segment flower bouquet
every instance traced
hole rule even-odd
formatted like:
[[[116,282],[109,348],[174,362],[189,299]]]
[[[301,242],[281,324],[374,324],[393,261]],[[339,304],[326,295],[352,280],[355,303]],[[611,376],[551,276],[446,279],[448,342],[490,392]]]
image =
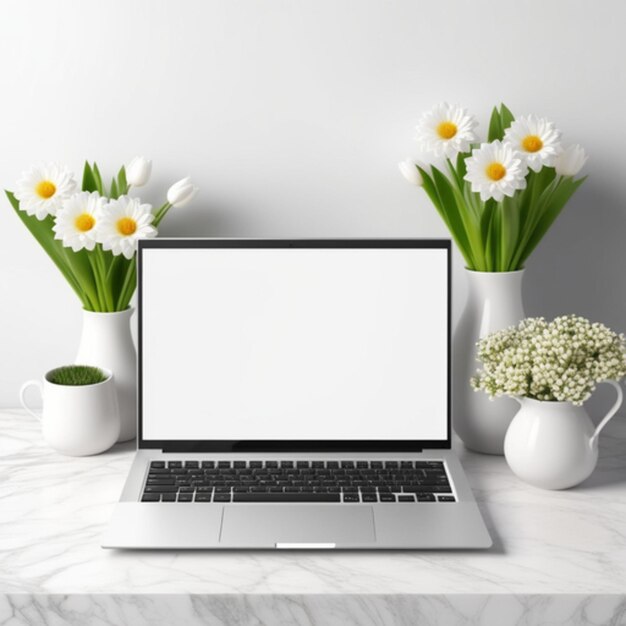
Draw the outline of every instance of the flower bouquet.
[[[492,398],[503,395],[525,397],[544,402],[569,402],[579,407],[590,397],[598,383],[611,380],[618,381],[626,375],[626,338],[621,334],[617,334],[602,324],[591,322],[584,318],[571,315],[559,317],[550,322],[542,318],[527,318],[518,325],[492,333],[478,342],[477,358],[482,364],[482,369],[472,378],[471,383],[475,390],[482,390]]]
[[[528,318],[518,325],[494,333],[479,341],[478,360],[482,362],[482,369],[471,380],[474,389],[484,391],[492,398],[503,395],[513,397],[521,407],[508,427],[504,441],[504,453],[510,467],[518,477],[535,486],[547,489],[564,489],[580,483],[592,473],[598,460],[598,439],[600,432],[621,406],[623,393],[618,381],[626,375],[626,338],[613,332],[604,325],[571,315],[559,317],[549,323],[542,318]],[[582,404],[591,396],[597,384],[602,382],[611,384],[617,393],[617,401],[595,427]]]
[[[504,104],[493,109],[486,143],[478,143],[475,118],[459,106],[443,103],[423,115],[417,128],[417,138],[422,150],[443,161],[439,166],[407,160],[399,164],[400,171],[410,183],[423,187],[442,218],[470,270],[486,272],[508,272],[520,269],[556,219],[567,202],[586,178],[576,178],[587,158],[584,151],[579,145],[563,148],[560,131],[549,120],[531,115],[516,119]]]
[[[198,190],[187,177],[170,187],[166,201],[156,210],[136,197],[128,195],[132,188],[146,185],[151,173],[151,161],[138,156],[126,168],[122,167],[107,188],[96,163],[85,163],[80,191],[72,174],[67,168],[54,164],[38,166],[23,174],[17,184],[14,192],[6,191],[6,195],[18,216],[54,262],[81,301],[86,311],[101,312],[123,311],[128,308],[136,286],[136,256],[137,240],[146,237],[155,237],[160,223],[173,206],[181,207],[188,204]]]

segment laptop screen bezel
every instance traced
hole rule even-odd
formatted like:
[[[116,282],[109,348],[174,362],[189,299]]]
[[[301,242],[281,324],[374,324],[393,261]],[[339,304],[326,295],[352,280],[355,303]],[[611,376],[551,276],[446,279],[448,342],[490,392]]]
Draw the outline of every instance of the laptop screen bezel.
[[[331,453],[336,452],[416,452],[426,449],[450,449],[451,443],[451,241],[447,239],[262,239],[233,238],[160,238],[139,240],[137,262],[138,351],[137,374],[138,449],[158,449],[167,452],[189,453],[290,452]],[[387,249],[391,248],[440,249],[446,251],[447,269],[447,347],[447,397],[446,438],[434,440],[415,440],[411,439],[393,440],[163,440],[145,439],[143,435],[143,421],[142,346],[143,286],[142,281],[143,251],[149,249],[207,249],[211,248],[287,248]]]

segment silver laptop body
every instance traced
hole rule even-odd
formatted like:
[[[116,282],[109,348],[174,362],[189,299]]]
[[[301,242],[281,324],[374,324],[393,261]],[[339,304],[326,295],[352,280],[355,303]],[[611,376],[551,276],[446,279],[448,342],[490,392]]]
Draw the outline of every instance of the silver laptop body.
[[[150,549],[432,549],[489,548],[492,543],[460,463],[451,451],[450,402],[450,242],[446,240],[347,240],[157,239],[140,241],[138,256],[138,451],[102,542],[103,548]]]

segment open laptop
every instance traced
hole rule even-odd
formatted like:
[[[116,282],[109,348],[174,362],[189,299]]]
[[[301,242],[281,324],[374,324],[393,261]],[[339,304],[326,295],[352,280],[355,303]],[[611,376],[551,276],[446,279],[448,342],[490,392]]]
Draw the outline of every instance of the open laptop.
[[[486,548],[492,544],[459,461],[451,451],[450,404],[450,242],[446,240],[358,240],[156,239],[140,241],[138,255],[138,364],[138,451],[103,541],[105,548],[188,549],[403,549]]]

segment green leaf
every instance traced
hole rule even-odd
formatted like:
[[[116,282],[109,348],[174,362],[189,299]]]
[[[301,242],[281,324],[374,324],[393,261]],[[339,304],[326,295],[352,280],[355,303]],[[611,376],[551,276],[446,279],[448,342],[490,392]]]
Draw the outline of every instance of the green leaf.
[[[111,199],[117,199],[119,196],[117,183],[115,178],[113,178],[111,184],[109,195]]]
[[[499,111],[496,107],[494,107],[491,116],[489,125],[488,136],[488,141],[491,142],[495,140],[502,140],[504,133],[502,126],[502,123]]]
[[[537,173],[531,170],[527,177],[527,188],[522,191],[519,199],[520,215],[519,235],[514,254],[511,260],[511,266],[515,269],[521,269],[526,258],[525,251],[532,235],[545,210],[547,200],[554,190],[558,183],[554,168],[544,167]]]
[[[458,189],[462,192],[464,187],[465,183],[462,176],[460,176],[457,170],[450,159],[446,157],[446,162],[451,175],[455,184]]]
[[[515,120],[514,116],[510,110],[502,102],[501,104],[500,111],[500,115],[501,125],[503,133],[510,127],[511,123]]]
[[[118,174],[117,181],[118,191],[119,195],[127,194],[128,190],[128,184],[127,184],[125,168],[126,167],[122,166]]]
[[[38,220],[36,216],[30,216],[19,208],[19,202],[11,191],[4,191],[18,217],[41,246],[60,271],[70,286],[82,302],[84,308],[88,310],[95,310],[96,305],[89,296],[84,285],[76,274],[70,259],[68,259],[68,249],[64,248],[61,241],[54,239],[54,233],[52,229],[54,224],[54,217],[48,216],[42,220]]]
[[[92,172],[93,176],[96,187],[96,189],[101,196],[105,195],[104,194],[102,179],[100,172],[96,163],[93,163]]]
[[[575,181],[573,178],[565,178],[561,179],[547,199],[545,210],[542,215],[532,233],[527,243],[521,256],[521,262],[524,263],[543,238],[549,229],[558,217],[566,204],[580,186],[587,179],[584,177]]]
[[[83,173],[82,186],[82,190],[89,192],[97,191],[97,186],[93,171],[89,163],[86,160],[85,163]]]
[[[512,271],[511,265],[514,257],[517,242],[519,238],[519,220],[520,214],[519,209],[520,195],[517,194],[512,197],[504,197],[501,204],[502,208],[501,225],[501,271]]]
[[[136,288],[136,255],[128,262],[120,295],[117,304],[117,310],[125,310],[128,306]]]
[[[446,214],[449,229],[455,240],[469,267],[473,269],[480,269],[480,261],[475,258],[478,254],[478,259],[482,258],[480,243],[476,237],[476,229],[471,223],[471,217],[463,202],[459,207],[452,183],[448,178],[435,167],[431,166],[435,186],[442,210]]]
[[[467,152],[465,153],[458,153],[456,161],[456,170],[460,178],[463,180],[467,172],[466,159],[471,156],[471,152]]]
[[[109,283],[114,302],[117,303],[121,296],[123,284],[130,261],[122,255],[115,256],[109,251],[104,251],[107,267],[107,280]]]
[[[485,256],[489,258],[489,264],[486,268],[486,271],[498,271],[500,259],[499,241],[500,233],[500,215],[499,206],[496,202],[495,204],[489,225],[489,229],[485,246],[487,251]]]
[[[490,199],[484,203],[484,209],[481,218],[481,238],[483,242],[484,255],[485,259],[485,271],[495,271],[493,243],[491,239],[493,226],[492,224],[497,208],[496,200]]]

